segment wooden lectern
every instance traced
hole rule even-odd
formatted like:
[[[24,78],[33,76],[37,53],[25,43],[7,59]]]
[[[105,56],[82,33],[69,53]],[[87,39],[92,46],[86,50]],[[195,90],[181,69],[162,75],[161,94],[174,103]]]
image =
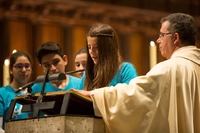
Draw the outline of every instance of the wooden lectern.
[[[21,133],[47,133],[51,132],[62,133],[67,133],[71,132],[76,133],[105,133],[105,128],[103,120],[101,118],[95,117],[93,108],[93,104],[91,98],[83,96],[73,91],[60,91],[58,92],[50,92],[43,95],[41,103],[40,100],[40,94],[29,95],[25,95],[17,97],[13,100],[11,102],[6,119],[5,128],[6,133],[14,133],[12,132]],[[22,112],[30,111],[33,112],[33,117],[21,120],[13,120],[11,119],[16,103],[19,103],[23,105]],[[42,116],[39,116],[40,113],[46,114]]]

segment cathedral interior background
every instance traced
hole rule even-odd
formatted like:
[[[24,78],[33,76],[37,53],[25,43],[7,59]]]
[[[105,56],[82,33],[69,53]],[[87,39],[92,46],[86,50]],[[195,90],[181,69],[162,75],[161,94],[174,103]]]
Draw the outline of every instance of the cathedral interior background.
[[[0,86],[2,86],[3,78],[3,68],[4,60],[8,58],[12,53],[13,50],[22,50],[28,52],[31,56],[33,60],[33,74],[30,80],[34,80],[38,76],[44,74],[37,61],[35,56],[35,52],[42,43],[49,41],[54,41],[60,44],[64,52],[68,57],[68,64],[66,68],[66,71],[74,70],[74,55],[80,48],[85,47],[86,38],[86,34],[91,25],[97,22],[107,23],[113,27],[117,32],[119,36],[122,53],[124,60],[133,63],[137,70],[139,75],[144,75],[150,70],[149,63],[149,44],[151,40],[155,42],[158,36],[160,25],[159,21],[161,17],[170,14],[168,13],[179,12],[188,13],[194,17],[198,30],[197,42],[196,45],[200,48],[200,0],[122,0],[54,0],[0,0],[0,54],[1,52],[0,61]],[[157,62],[165,60],[160,54],[158,49],[157,52]]]

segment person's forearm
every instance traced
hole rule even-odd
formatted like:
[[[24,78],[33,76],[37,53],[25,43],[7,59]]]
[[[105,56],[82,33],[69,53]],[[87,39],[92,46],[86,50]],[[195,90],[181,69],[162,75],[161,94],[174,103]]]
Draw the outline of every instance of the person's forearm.
[[[0,126],[0,133],[5,133],[5,132]]]

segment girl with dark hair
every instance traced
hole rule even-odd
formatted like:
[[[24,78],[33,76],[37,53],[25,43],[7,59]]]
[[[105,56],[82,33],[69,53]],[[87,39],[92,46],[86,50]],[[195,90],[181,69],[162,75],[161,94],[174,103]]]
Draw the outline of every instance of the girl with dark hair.
[[[79,49],[75,55],[75,60],[74,58],[75,64],[75,70],[80,70],[85,69],[85,67],[87,59],[87,52],[86,48],[81,48],[80,51]],[[83,76],[84,72],[85,71],[81,71],[77,73],[77,76],[80,78]]]
[[[15,93],[19,88],[20,87],[26,84],[27,84],[32,72],[32,63],[30,58],[28,54],[22,51],[18,51],[18,52],[12,54],[10,57],[9,71],[10,77],[10,84],[1,88],[0,89],[0,127],[3,127],[8,108],[9,108],[11,100],[15,98],[15,96],[17,96],[22,95],[27,93],[27,90],[18,92],[19,93]],[[27,118],[29,114],[25,113],[21,113],[21,111],[22,105],[18,104],[16,104],[15,109],[13,113],[12,119],[18,119]]]

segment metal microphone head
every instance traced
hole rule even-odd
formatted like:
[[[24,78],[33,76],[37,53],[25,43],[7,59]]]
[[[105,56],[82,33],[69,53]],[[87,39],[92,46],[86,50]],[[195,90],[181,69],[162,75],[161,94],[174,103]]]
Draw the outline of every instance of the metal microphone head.
[[[57,80],[62,80],[66,79],[66,75],[63,73],[56,73],[58,74],[54,74],[48,75],[48,81],[57,81],[55,80],[59,81]],[[41,75],[36,78],[36,83],[39,83],[44,81],[45,76],[43,75]]]

